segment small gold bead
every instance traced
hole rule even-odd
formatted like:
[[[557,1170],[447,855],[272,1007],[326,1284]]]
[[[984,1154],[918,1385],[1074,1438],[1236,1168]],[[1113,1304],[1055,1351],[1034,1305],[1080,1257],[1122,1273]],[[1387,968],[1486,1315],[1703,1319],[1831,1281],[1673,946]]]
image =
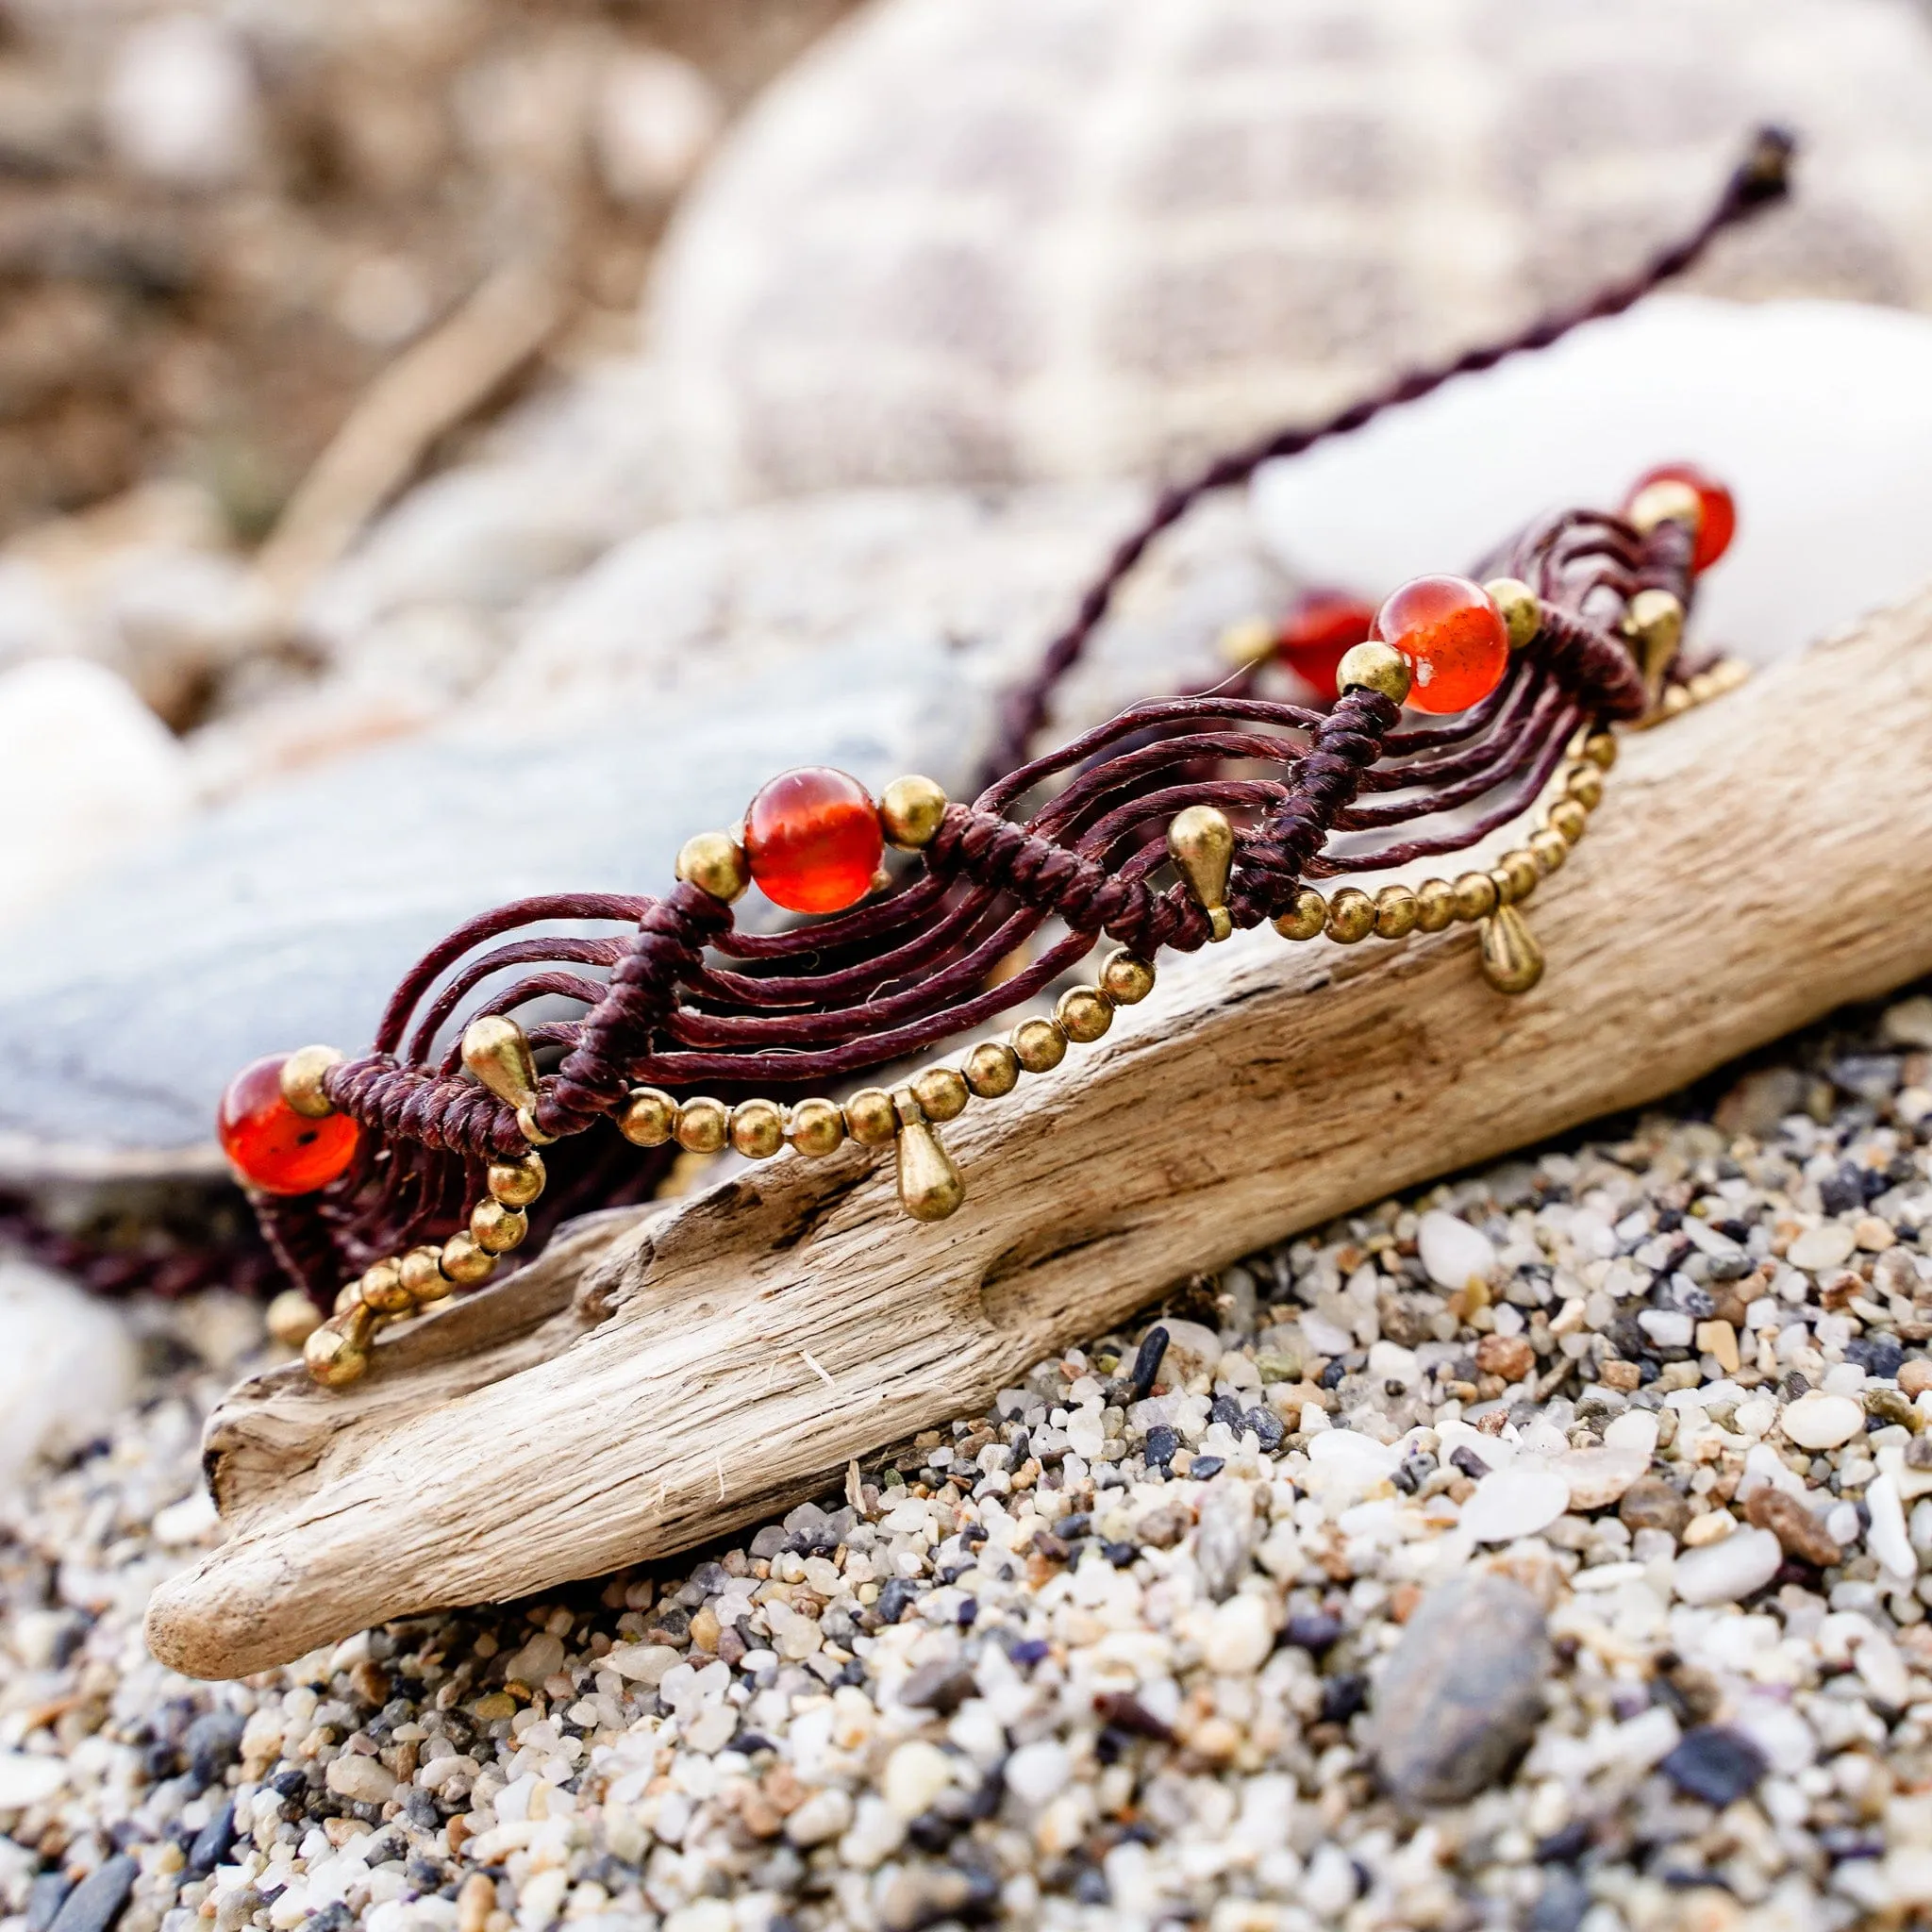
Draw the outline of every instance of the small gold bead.
[[[1492,877],[1498,874],[1507,882],[1507,891],[1498,890],[1506,903],[1518,903],[1527,898],[1534,891],[1542,875],[1534,854],[1519,846],[1504,853],[1492,870]]]
[[[558,1137],[543,1129],[537,1119],[534,1106],[525,1106],[518,1108],[516,1117],[519,1129],[533,1148],[554,1144]]]
[[[1416,888],[1419,930],[1429,933],[1440,932],[1454,923],[1457,913],[1455,887],[1447,881],[1430,877]]]
[[[330,1046],[312,1045],[299,1049],[286,1058],[279,1072],[279,1084],[283,1099],[294,1112],[306,1118],[321,1119],[336,1111],[322,1086],[325,1074],[344,1058],[340,1051]]]
[[[504,1208],[501,1204],[487,1199],[477,1203],[471,1212],[469,1234],[484,1251],[495,1256],[508,1252],[522,1243],[528,1232],[527,1218],[522,1211]]]
[[[1058,1022],[1036,1017],[1022,1022],[1012,1030],[1011,1045],[1020,1065],[1028,1073],[1044,1073],[1058,1065],[1065,1057],[1068,1037]]]
[[[944,789],[927,776],[910,775],[898,778],[887,787],[879,802],[879,818],[886,841],[895,847],[908,850],[919,849],[928,844],[941,827],[948,803]]]
[[[1499,902],[1499,894],[1492,877],[1487,873],[1470,872],[1459,875],[1454,883],[1453,890],[1457,919],[1466,922],[1474,922],[1489,915]]]
[[[1224,901],[1234,853],[1234,831],[1224,813],[1210,806],[1195,805],[1182,808],[1170,823],[1166,848],[1176,872],[1209,919],[1211,941],[1227,939],[1232,929]]]
[[[974,1046],[966,1056],[964,1073],[968,1085],[975,1095],[982,1098],[998,1098],[1011,1092],[1017,1084],[1020,1068],[1019,1059],[1012,1047],[1003,1042],[986,1041]]]
[[[349,1314],[334,1317],[319,1325],[307,1339],[303,1346],[305,1363],[311,1377],[321,1385],[333,1388],[344,1386],[362,1376],[368,1367],[368,1341],[373,1324],[367,1311],[358,1309]]]
[[[1055,1017],[1069,1040],[1080,1043],[1090,1043],[1101,1038],[1112,1024],[1113,1005],[1105,992],[1096,987],[1076,987],[1062,994],[1056,1005]]]
[[[448,1283],[457,1286],[475,1286],[488,1279],[496,1267],[496,1257],[485,1250],[467,1233],[458,1233],[443,1243],[440,1259],[440,1271]]]
[[[1355,943],[1367,938],[1376,928],[1376,904],[1364,891],[1352,887],[1344,887],[1335,892],[1329,902],[1326,930],[1330,938],[1341,943]]]
[[[541,1155],[533,1150],[517,1159],[499,1158],[491,1161],[487,1168],[486,1184],[491,1196],[508,1208],[525,1208],[541,1197],[546,1183],[546,1170]]]
[[[359,1299],[363,1305],[381,1314],[395,1315],[407,1312],[413,1307],[415,1297],[405,1283],[403,1262],[391,1257],[376,1262],[364,1272],[359,1284]]]
[[[1533,589],[1522,580],[1511,577],[1500,577],[1485,583],[1483,588],[1503,616],[1507,628],[1509,648],[1513,651],[1523,650],[1535,640],[1541,626],[1542,619],[1541,601]]]
[[[1267,660],[1274,651],[1277,634],[1276,626],[1264,617],[1253,616],[1230,625],[1223,631],[1218,641],[1218,650],[1224,661],[1239,669],[1252,668]]]
[[[910,1089],[923,1113],[933,1122],[950,1121],[963,1111],[971,1096],[971,1089],[963,1074],[948,1065],[925,1069],[911,1081]]]
[[[1560,832],[1550,827],[1535,831],[1527,841],[1529,850],[1542,874],[1548,875],[1560,868],[1568,857],[1569,842]]]
[[[1311,887],[1302,887],[1297,892],[1289,910],[1273,921],[1274,929],[1285,939],[1291,941],[1307,941],[1319,936],[1326,927],[1328,917],[1327,904],[1321,892]]]
[[[674,1132],[677,1143],[689,1152],[709,1154],[720,1152],[728,1141],[729,1109],[722,1101],[707,1096],[696,1096],[680,1103]]]
[[[1588,810],[1593,810],[1601,801],[1603,793],[1603,775],[1592,763],[1586,761],[1572,765],[1566,769],[1562,781],[1565,793]]]
[[[1407,936],[1416,928],[1420,919],[1420,907],[1416,893],[1406,886],[1392,884],[1380,889],[1376,896],[1374,931],[1383,940],[1396,940]]]
[[[1606,731],[1591,734],[1583,746],[1583,756],[1604,772],[1609,771],[1615,764],[1618,754],[1618,741],[1613,734]]]
[[[803,1156],[824,1157],[836,1151],[846,1139],[846,1123],[839,1107],[828,1099],[813,1096],[795,1104],[791,1109],[787,1131],[794,1149]]]
[[[438,1299],[447,1292],[447,1285],[441,1272],[441,1250],[440,1246],[420,1245],[405,1253],[400,1261],[400,1279],[402,1288],[408,1292],[410,1305]],[[473,1213],[473,1219],[486,1208],[493,1208],[495,1204],[484,1202]],[[515,1218],[521,1222],[523,1218],[519,1213]]]
[[[1546,814],[1549,828],[1558,834],[1572,846],[1581,841],[1588,824],[1588,813],[1576,800],[1566,797],[1553,804]]]
[[[1687,522],[1694,534],[1701,526],[1704,510],[1699,493],[1689,484],[1677,479],[1661,479],[1646,486],[1631,500],[1624,512],[1626,520],[1641,535],[1648,536],[1666,521]]]
[[[678,1106],[674,1096],[659,1089],[647,1087],[633,1090],[617,1117],[618,1131],[628,1141],[641,1147],[658,1147],[673,1139],[677,1126]]]
[[[1150,993],[1156,982],[1156,971],[1154,965],[1123,947],[1109,954],[1103,965],[1100,977],[1102,989],[1117,1006],[1136,1005]]]
[[[782,1108],[767,1098],[752,1098],[734,1106],[730,1110],[729,1136],[733,1150],[750,1159],[771,1158],[782,1150],[785,1137],[785,1119]]]
[[[280,1291],[271,1301],[265,1313],[266,1325],[272,1337],[285,1346],[299,1349],[321,1324],[324,1316],[306,1291],[296,1288]]]
[[[1343,693],[1356,687],[1379,692],[1399,705],[1407,702],[1412,684],[1412,675],[1407,661],[1387,642],[1371,639],[1354,646],[1341,658],[1336,675],[1337,689]]]
[[[844,1120],[853,1139],[867,1146],[882,1146],[890,1143],[897,1135],[898,1120],[890,1093],[873,1087],[851,1094],[844,1105]]]
[[[1685,687],[1688,695],[1692,705],[1700,705],[1722,693],[1723,687],[1720,682],[1708,673],[1699,673],[1689,679]]]
[[[728,904],[741,896],[751,884],[748,861],[739,841],[726,833],[712,831],[696,834],[685,842],[676,858],[675,872],[677,879],[693,884],[711,896]]]
[[[341,1286],[332,1305],[332,1314],[342,1315],[361,1306],[361,1281],[359,1277]]]
[[[1673,718],[1692,708],[1693,700],[1686,687],[1679,685],[1671,685],[1665,690],[1660,700],[1660,708],[1665,718]]]

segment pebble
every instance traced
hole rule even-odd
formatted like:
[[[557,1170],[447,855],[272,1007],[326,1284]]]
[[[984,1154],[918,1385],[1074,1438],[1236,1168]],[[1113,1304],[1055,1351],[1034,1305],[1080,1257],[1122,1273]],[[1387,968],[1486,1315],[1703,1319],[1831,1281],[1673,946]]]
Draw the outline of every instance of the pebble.
[[[1274,1645],[1275,1622],[1268,1602],[1257,1594],[1241,1594],[1230,1598],[1217,1608],[1212,1623],[1209,1659],[1217,1671],[1233,1675],[1250,1675],[1259,1669]]]
[[[17,1751],[0,1751],[0,1813],[15,1812],[48,1798],[66,1785],[71,1770],[63,1758],[51,1756],[29,1756]]]
[[[1750,1738],[1726,1726],[1707,1724],[1691,1728],[1663,1758],[1658,1768],[1681,1791],[1721,1808],[1752,1793],[1768,1770],[1765,1755]]]
[[[1840,1222],[1828,1221],[1800,1232],[1788,1249],[1786,1257],[1791,1266],[1815,1274],[1840,1269],[1850,1259],[1856,1246],[1854,1230]]]
[[[1498,1375],[1507,1382],[1516,1382],[1526,1378],[1536,1368],[1536,1357],[1533,1346],[1525,1337],[1519,1335],[1507,1336],[1492,1333],[1483,1337],[1476,1346],[1475,1362],[1479,1373]]]
[[[141,1870],[138,1860],[124,1853],[108,1858],[74,1888],[52,1921],[49,1932],[107,1932],[123,1911]]]
[[[345,1753],[329,1763],[325,1775],[326,1789],[356,1803],[383,1805],[395,1794],[396,1776],[375,1757]]]
[[[1507,1541],[1538,1533],[1569,1508],[1572,1490],[1564,1474],[1553,1468],[1515,1465],[1485,1474],[1461,1510],[1460,1527],[1478,1542]]]
[[[1073,1774],[1073,1762],[1065,1747],[1056,1740],[1042,1740],[1021,1746],[1006,1760],[1005,1774],[1007,1785],[1023,1802],[1030,1806],[1043,1805],[1055,1798],[1066,1788]]]
[[[1418,1251],[1428,1278],[1439,1287],[1452,1291],[1461,1290],[1471,1280],[1487,1281],[1497,1265],[1496,1250],[1486,1235],[1457,1216],[1438,1209],[1422,1215],[1417,1231]]]
[[[1556,1460],[1555,1467],[1569,1488],[1569,1507],[1582,1512],[1605,1507],[1622,1498],[1649,1469],[1650,1452],[1642,1447],[1611,1445],[1607,1433],[1605,1447],[1569,1451]]]
[[[908,1821],[930,1809],[936,1799],[952,1785],[954,1759],[929,1742],[915,1740],[898,1745],[887,1763],[881,1788],[888,1806],[900,1817]]]
[[[1772,1531],[1786,1553],[1823,1569],[1840,1560],[1840,1546],[1820,1517],[1794,1497],[1768,1482],[1752,1491],[1746,1505],[1747,1522],[1756,1526]]]
[[[1544,1615],[1535,1597],[1518,1582],[1485,1569],[1465,1572],[1424,1594],[1375,1686],[1373,1698],[1374,1747],[1382,1780],[1401,1802],[1410,1806],[1459,1803],[1491,1784],[1507,1771],[1533,1734],[1542,1705],[1542,1680],[1551,1657]]]
[[[827,1787],[813,1793],[791,1812],[785,1823],[785,1835],[796,1847],[808,1848],[837,1838],[851,1825],[854,1809],[853,1801],[846,1791],[836,1787]]]
[[[1798,1446],[1815,1451],[1838,1448],[1864,1431],[1865,1412],[1860,1404],[1847,1396],[1812,1390],[1783,1407],[1777,1422],[1784,1434]]]
[[[1699,1606],[1738,1602],[1764,1587],[1777,1572],[1783,1555],[1777,1537],[1768,1530],[1745,1526],[1712,1543],[1679,1554],[1672,1568],[1672,1585],[1678,1597],[1687,1604]]]
[[[1910,1539],[1896,1477],[1888,1472],[1880,1474],[1866,1488],[1865,1500],[1871,1522],[1866,1540],[1871,1552],[1892,1576],[1910,1580],[1918,1574],[1918,1557]]]

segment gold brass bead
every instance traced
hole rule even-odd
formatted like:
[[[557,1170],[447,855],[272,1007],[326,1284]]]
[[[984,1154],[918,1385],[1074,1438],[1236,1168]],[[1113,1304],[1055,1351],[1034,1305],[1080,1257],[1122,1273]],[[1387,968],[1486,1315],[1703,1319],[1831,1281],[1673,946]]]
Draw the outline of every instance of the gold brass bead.
[[[1454,923],[1457,913],[1455,887],[1447,881],[1430,877],[1416,888],[1418,909],[1418,929],[1428,933],[1441,932]]]
[[[750,1159],[771,1158],[782,1150],[785,1139],[785,1118],[783,1110],[776,1103],[765,1098],[753,1098],[734,1106],[730,1110],[729,1136],[733,1150]]]
[[[537,1120],[534,1105],[518,1108],[516,1118],[519,1128],[531,1146],[540,1147],[554,1144],[558,1136],[545,1130]]]
[[[941,1122],[956,1118],[966,1107],[971,1096],[971,1090],[963,1074],[952,1067],[939,1066],[924,1070],[910,1082],[910,1089],[924,1115],[931,1121]]]
[[[1055,1018],[1070,1041],[1080,1043],[1090,1043],[1101,1038],[1111,1026],[1114,1009],[1111,1000],[1097,987],[1076,987],[1062,994],[1056,1005]]]
[[[409,1306],[441,1298],[449,1291],[441,1271],[441,1246],[422,1245],[408,1251],[400,1259],[400,1284],[409,1298]],[[473,1212],[473,1223],[476,1212],[495,1205],[485,1202]]]
[[[470,1235],[483,1250],[493,1255],[509,1252],[522,1243],[528,1232],[527,1217],[520,1210],[508,1208],[493,1201],[485,1200],[477,1203],[472,1211],[469,1227]]]
[[[1564,794],[1579,803],[1586,810],[1593,810],[1601,801],[1603,793],[1603,774],[1591,763],[1585,761],[1568,767],[1563,775]]]
[[[1364,891],[1355,887],[1344,887],[1335,892],[1329,902],[1326,930],[1330,938],[1341,943],[1355,943],[1367,938],[1376,928],[1376,903]]]
[[[415,1297],[405,1284],[402,1260],[389,1257],[374,1264],[364,1272],[359,1283],[359,1300],[365,1306],[378,1313],[392,1316],[408,1312],[413,1306]]]
[[[879,818],[886,841],[898,849],[915,850],[926,846],[941,827],[948,803],[945,791],[935,780],[918,774],[900,777],[887,787],[879,802]]]
[[[1535,640],[1541,627],[1542,618],[1541,600],[1529,585],[1514,577],[1499,577],[1484,584],[1483,589],[1499,609],[1507,627],[1509,647],[1513,651],[1523,650]]]
[[[677,1125],[678,1105],[675,1097],[660,1089],[647,1087],[633,1090],[617,1117],[616,1125],[625,1139],[641,1147],[658,1147],[673,1139]]]
[[[726,1145],[729,1126],[729,1109],[722,1101],[707,1096],[696,1096],[680,1103],[674,1132],[677,1143],[687,1151],[704,1154],[717,1153]]]
[[[334,1300],[331,1312],[336,1315],[347,1314],[351,1310],[361,1306],[361,1283],[359,1277],[341,1286]]]
[[[532,1150],[518,1159],[500,1158],[491,1161],[486,1172],[486,1184],[491,1196],[507,1207],[519,1208],[527,1208],[541,1196],[546,1183],[546,1170],[541,1155]]]
[[[1618,741],[1614,735],[1606,730],[1591,734],[1583,745],[1583,756],[1597,766],[1599,770],[1607,772],[1614,766],[1618,754]]]
[[[1117,1007],[1138,1004],[1150,993],[1156,982],[1156,970],[1153,964],[1124,948],[1118,948],[1109,954],[1103,965],[1100,977],[1101,988]]]
[[[474,1020],[464,1033],[461,1047],[463,1064],[490,1092],[519,1112],[533,1106],[538,1096],[536,1067],[527,1038],[519,1023],[505,1016],[491,1015]]]
[[[1412,684],[1412,674],[1407,660],[1387,642],[1372,639],[1352,647],[1341,659],[1336,672],[1337,690],[1342,693],[1356,687],[1379,692],[1399,705],[1407,702]]]
[[[1222,633],[1218,641],[1218,650],[1224,661],[1238,669],[1248,669],[1266,661],[1274,652],[1277,634],[1276,626],[1264,617],[1253,616],[1229,625]]]
[[[344,1058],[337,1048],[313,1044],[294,1051],[283,1062],[278,1075],[283,1099],[294,1112],[306,1118],[322,1119],[336,1111],[323,1086],[324,1077],[330,1068],[341,1063]]]
[[[711,831],[697,834],[685,841],[676,858],[675,875],[681,881],[691,883],[713,897],[728,904],[740,898],[750,885],[750,872],[745,855],[738,841],[724,832]]]
[[[982,1098],[999,1098],[1010,1093],[1018,1083],[1020,1061],[1012,1047],[1004,1042],[985,1041],[974,1046],[967,1053],[964,1068],[965,1078],[974,1094]]]
[[[1035,1017],[1022,1022],[1012,1030],[1011,1046],[1021,1067],[1029,1073],[1040,1074],[1057,1067],[1064,1058],[1067,1047],[1067,1035],[1057,1021]]]
[[[311,1377],[322,1386],[336,1388],[350,1384],[364,1374],[368,1365],[368,1345],[374,1321],[368,1310],[359,1308],[322,1323],[307,1339],[303,1346],[304,1361]]]
[[[891,1142],[898,1130],[898,1118],[891,1096],[883,1090],[873,1088],[859,1091],[851,1095],[844,1104],[844,1120],[853,1139],[867,1146],[881,1146]]]
[[[1542,874],[1547,876],[1560,868],[1568,857],[1570,845],[1561,833],[1552,828],[1544,828],[1532,833],[1526,844]]]
[[[299,1349],[322,1323],[322,1313],[305,1290],[291,1288],[280,1291],[272,1299],[265,1312],[265,1321],[271,1337],[285,1346]]]
[[[1211,806],[1194,805],[1176,812],[1167,831],[1167,850],[1175,869],[1210,920],[1210,940],[1219,941],[1227,938],[1233,929],[1224,903],[1234,853],[1234,832],[1225,815]]]
[[[1499,896],[1505,904],[1520,903],[1533,892],[1542,875],[1534,855],[1526,849],[1519,847],[1505,853],[1491,870],[1491,876],[1498,879]]]
[[[1542,952],[1520,914],[1511,906],[1503,906],[1482,924],[1480,942],[1480,963],[1484,977],[1495,990],[1507,994],[1521,994],[1532,989],[1541,977],[1545,966]]]
[[[1647,588],[1636,592],[1629,605],[1621,628],[1634,646],[1640,671],[1653,699],[1661,686],[1668,667],[1677,654],[1684,627],[1685,610],[1677,596],[1661,588]]]
[[[1396,940],[1407,936],[1416,928],[1420,919],[1420,906],[1415,892],[1406,886],[1391,884],[1381,889],[1376,895],[1374,931],[1383,940]]]
[[[836,1103],[815,1095],[796,1104],[791,1109],[787,1131],[792,1145],[799,1154],[811,1157],[824,1157],[836,1151],[846,1139],[846,1124],[842,1114]]]
[[[475,1286],[488,1279],[497,1266],[497,1257],[480,1246],[470,1234],[460,1232],[444,1242],[440,1256],[440,1271],[447,1283],[454,1286]]]
[[[1275,931],[1289,941],[1306,941],[1317,937],[1326,928],[1329,907],[1320,891],[1310,887],[1303,887],[1297,892],[1289,910],[1273,921]]]
[[[1686,522],[1694,533],[1701,527],[1703,517],[1702,499],[1690,485],[1678,479],[1660,479],[1642,488],[1625,508],[1625,520],[1642,536],[1650,535],[1666,521]]]
[[[928,1224],[948,1218],[963,1203],[965,1192],[962,1179],[935,1128],[926,1121],[911,1090],[900,1089],[892,1097],[899,1123],[897,1153],[897,1187],[903,1208],[915,1219]]]
[[[1499,903],[1499,893],[1492,878],[1488,873],[1469,872],[1458,876],[1453,887],[1457,919],[1465,922],[1473,922],[1488,916]]]
[[[1581,841],[1588,824],[1588,814],[1583,807],[1574,799],[1565,797],[1554,804],[1546,814],[1548,827],[1573,845]]]

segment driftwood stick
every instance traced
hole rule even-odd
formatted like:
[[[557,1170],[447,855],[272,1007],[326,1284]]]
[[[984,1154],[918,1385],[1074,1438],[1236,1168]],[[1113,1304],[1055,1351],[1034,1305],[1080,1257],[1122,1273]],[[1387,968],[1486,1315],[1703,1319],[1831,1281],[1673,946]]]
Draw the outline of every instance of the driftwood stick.
[[[1123,1015],[1107,1041],[946,1128],[970,1194],[953,1221],[926,1227],[897,1211],[890,1169],[856,1148],[826,1163],[780,1158],[667,1209],[618,1212],[579,1226],[528,1271],[382,1341],[368,1380],[339,1395],[280,1369],[237,1390],[209,1422],[208,1463],[231,1540],[155,1595],[147,1633],[156,1656],[197,1675],[246,1674],[380,1620],[441,1605],[511,1597],[698,1543],[816,1491],[850,1458],[985,1401],[1040,1358],[1122,1320],[1174,1280],[1401,1187],[1651,1098],[1834,1007],[1932,970],[1932,591],[1697,712],[1628,741],[1589,840],[1526,908],[1551,964],[1536,991],[1506,1000],[1479,978],[1467,928],[1386,946],[1287,945],[1264,929],[1166,968],[1155,997]]]

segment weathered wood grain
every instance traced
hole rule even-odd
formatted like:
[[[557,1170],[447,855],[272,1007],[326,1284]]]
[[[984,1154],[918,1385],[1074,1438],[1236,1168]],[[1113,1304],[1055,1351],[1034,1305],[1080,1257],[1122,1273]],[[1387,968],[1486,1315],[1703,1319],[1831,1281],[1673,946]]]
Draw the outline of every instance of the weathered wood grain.
[[[371,1377],[343,1396],[281,1370],[235,1391],[208,1425],[209,1468],[231,1540],[156,1593],[147,1636],[158,1657],[197,1675],[239,1675],[382,1619],[441,1605],[514,1596],[703,1541],[810,1492],[850,1457],[977,1404],[1047,1354],[1118,1321],[1171,1282],[1384,1192],[1657,1095],[1846,1000],[1881,992],[1932,965],[1932,592],[1695,713],[1628,741],[1588,841],[1527,907],[1550,970],[1529,996],[1505,1000],[1478,977],[1469,929],[1389,944],[1288,946],[1266,929],[1163,968],[1160,987],[1100,1044],[945,1128],[970,1193],[953,1221],[926,1227],[898,1213],[890,1166],[856,1149],[823,1164],[784,1158],[672,1208],[601,1217],[526,1272],[381,1341]]]

